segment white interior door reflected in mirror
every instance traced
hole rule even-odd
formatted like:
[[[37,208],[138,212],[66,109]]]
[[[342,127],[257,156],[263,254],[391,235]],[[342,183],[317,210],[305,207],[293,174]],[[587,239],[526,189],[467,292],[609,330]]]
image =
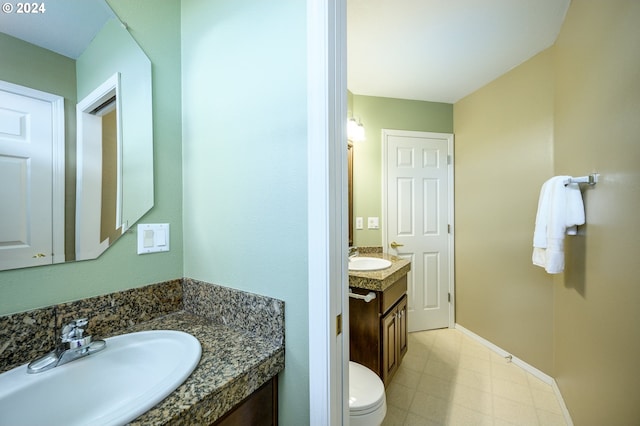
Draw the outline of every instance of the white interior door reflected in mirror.
[[[0,80],[0,199],[0,270],[48,264],[64,261],[64,125],[63,97],[6,82]]]
[[[76,260],[94,259],[107,249],[111,240],[116,238],[124,232],[122,224],[122,140],[120,74],[116,73],[77,105],[78,130],[77,135],[76,227]]]

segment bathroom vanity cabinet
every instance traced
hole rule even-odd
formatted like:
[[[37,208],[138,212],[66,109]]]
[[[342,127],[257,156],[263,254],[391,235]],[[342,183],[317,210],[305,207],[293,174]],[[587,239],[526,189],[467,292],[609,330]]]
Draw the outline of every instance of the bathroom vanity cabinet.
[[[407,350],[407,277],[406,272],[399,278],[377,290],[366,288],[351,287],[351,292],[360,295],[366,295],[373,290],[377,297],[369,302],[351,297],[349,301],[350,329],[350,359],[369,368],[380,376],[386,387],[397,370]]]
[[[271,379],[234,408],[222,418],[211,425],[214,426],[242,426],[246,425],[261,426],[276,426],[278,423],[278,405],[277,376]]]

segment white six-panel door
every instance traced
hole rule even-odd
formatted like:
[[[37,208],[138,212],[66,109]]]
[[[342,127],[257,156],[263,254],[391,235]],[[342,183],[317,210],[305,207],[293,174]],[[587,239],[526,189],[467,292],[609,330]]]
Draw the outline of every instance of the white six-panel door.
[[[55,126],[61,125],[57,121],[57,111],[62,108],[63,98],[4,82],[0,82],[0,145],[0,270],[45,264],[50,264],[57,260],[54,254],[64,257],[62,241],[55,235],[53,221],[58,222],[57,226],[61,228],[60,218],[64,215],[58,211],[54,216],[54,203],[57,209],[63,202],[64,194],[61,200],[54,200],[54,195],[57,190],[53,187],[54,158],[57,154],[53,142],[60,135]],[[64,169],[58,171],[64,176]]]
[[[408,279],[408,331],[415,331],[447,327],[453,325],[453,239],[452,235],[453,219],[453,175],[452,171],[453,135],[436,133],[390,130],[383,130],[383,166],[384,170],[383,197],[383,243],[387,252],[411,260],[412,264]]]

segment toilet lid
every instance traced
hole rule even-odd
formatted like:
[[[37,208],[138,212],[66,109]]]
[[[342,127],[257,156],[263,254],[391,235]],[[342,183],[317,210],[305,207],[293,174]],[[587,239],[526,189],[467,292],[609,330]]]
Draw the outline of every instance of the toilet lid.
[[[350,412],[367,412],[375,410],[384,403],[384,396],[385,390],[382,380],[371,370],[357,363],[349,361],[349,404]]]

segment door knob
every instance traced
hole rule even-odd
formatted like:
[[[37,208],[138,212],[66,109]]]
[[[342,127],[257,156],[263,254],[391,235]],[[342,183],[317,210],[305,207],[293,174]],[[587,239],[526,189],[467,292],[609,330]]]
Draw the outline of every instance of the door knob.
[[[404,246],[403,244],[400,244],[394,241],[390,243],[391,248],[396,249],[396,248]]]

